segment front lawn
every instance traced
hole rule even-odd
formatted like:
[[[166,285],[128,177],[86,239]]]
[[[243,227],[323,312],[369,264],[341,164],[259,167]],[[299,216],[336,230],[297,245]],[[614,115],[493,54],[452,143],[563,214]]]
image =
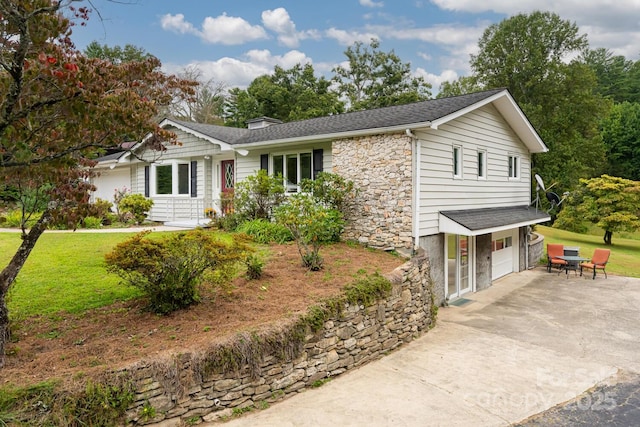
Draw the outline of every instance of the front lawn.
[[[39,240],[20,273],[9,294],[8,305],[11,319],[22,319],[37,315],[49,315],[62,311],[74,313],[111,304],[116,301],[127,300],[140,295],[136,289],[119,284],[119,279],[116,275],[107,273],[104,267],[104,254],[108,252],[118,243],[130,237],[135,233],[101,233],[45,232]],[[20,244],[20,232],[0,233],[0,266],[4,269]]]
[[[545,237],[544,261],[546,262],[546,243],[558,243],[567,246],[574,246],[580,248],[580,255],[586,258],[590,258],[596,248],[606,248],[611,249],[611,254],[606,269],[607,273],[631,277],[640,277],[640,240],[621,237],[618,233],[613,235],[612,245],[608,246],[604,244],[602,234],[597,235],[587,234],[579,234],[544,226],[537,226],[536,231]]]

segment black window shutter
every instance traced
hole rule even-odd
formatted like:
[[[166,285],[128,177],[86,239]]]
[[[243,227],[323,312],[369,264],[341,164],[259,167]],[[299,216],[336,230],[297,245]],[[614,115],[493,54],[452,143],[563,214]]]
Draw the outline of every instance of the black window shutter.
[[[144,193],[145,197],[150,197],[150,166],[145,166],[144,173]]]
[[[191,197],[197,197],[197,161],[191,161],[190,177],[191,179]]]
[[[267,154],[262,154],[260,157],[260,169],[268,172],[268,163],[269,155]]]
[[[314,150],[313,151],[313,179],[317,178],[318,173],[323,172],[323,149],[316,149]]]

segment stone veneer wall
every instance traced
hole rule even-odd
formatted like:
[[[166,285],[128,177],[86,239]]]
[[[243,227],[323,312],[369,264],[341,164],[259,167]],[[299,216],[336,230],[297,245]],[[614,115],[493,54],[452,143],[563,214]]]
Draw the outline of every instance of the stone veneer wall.
[[[400,249],[409,250],[413,249],[412,234],[412,155],[411,138],[402,133],[360,137],[333,141],[332,148],[333,172],[353,181],[359,192],[356,199],[349,210],[347,226],[343,235],[345,239],[356,240],[368,246],[383,249]]]
[[[435,324],[436,311],[433,299],[433,285],[430,278],[429,263],[424,251],[419,251],[416,256],[386,276],[392,283],[392,291],[388,297],[367,307],[360,305],[348,305],[338,317],[328,320],[317,334],[307,334],[301,354],[281,361],[274,355],[265,355],[260,364],[261,376],[252,379],[247,365],[235,371],[206,375],[202,373],[202,354],[184,354],[173,357],[166,363],[160,361],[142,362],[124,371],[137,381],[136,402],[128,409],[128,422],[139,425],[146,424],[164,427],[180,426],[185,422],[215,421],[233,415],[233,408],[259,407],[303,391],[321,380],[335,376],[381,357],[386,353],[412,340]],[[154,419],[146,419],[142,415],[145,407],[155,414]]]

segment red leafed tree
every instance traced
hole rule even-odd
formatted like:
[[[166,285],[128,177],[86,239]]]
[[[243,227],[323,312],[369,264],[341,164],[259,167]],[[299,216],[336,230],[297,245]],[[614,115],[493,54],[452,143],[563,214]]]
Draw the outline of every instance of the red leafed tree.
[[[0,273],[0,368],[4,365],[5,344],[9,338],[9,315],[6,304],[6,295],[40,236],[51,223],[61,218],[73,221],[82,215],[82,207],[88,203],[90,186],[88,181],[95,158],[108,149],[118,147],[125,141],[141,141],[145,136],[150,148],[160,150],[167,144],[175,143],[175,135],[156,126],[158,107],[169,104],[171,98],[193,94],[192,83],[161,73],[159,60],[152,57],[143,61],[115,64],[99,59],[88,59],[75,48],[71,40],[73,25],[84,25],[90,12],[79,0],[0,0],[0,186],[9,187],[20,193],[43,191],[48,204],[38,221],[29,229],[22,225],[22,243],[13,257]],[[23,219],[32,213],[23,209]]]

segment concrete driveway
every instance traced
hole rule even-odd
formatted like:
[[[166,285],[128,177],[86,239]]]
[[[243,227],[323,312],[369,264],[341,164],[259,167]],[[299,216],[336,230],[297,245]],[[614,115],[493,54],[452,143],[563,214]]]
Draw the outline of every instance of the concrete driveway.
[[[303,392],[289,399],[273,404],[266,410],[250,412],[223,425],[229,426],[506,426],[574,398],[598,383],[615,382],[640,373],[640,279],[600,275],[595,279],[549,273],[542,267],[505,277],[486,290],[465,296],[469,303],[440,309],[437,326],[420,338],[383,358],[332,380],[319,388]],[[581,403],[583,408],[613,402],[601,402],[595,395],[593,401]]]

